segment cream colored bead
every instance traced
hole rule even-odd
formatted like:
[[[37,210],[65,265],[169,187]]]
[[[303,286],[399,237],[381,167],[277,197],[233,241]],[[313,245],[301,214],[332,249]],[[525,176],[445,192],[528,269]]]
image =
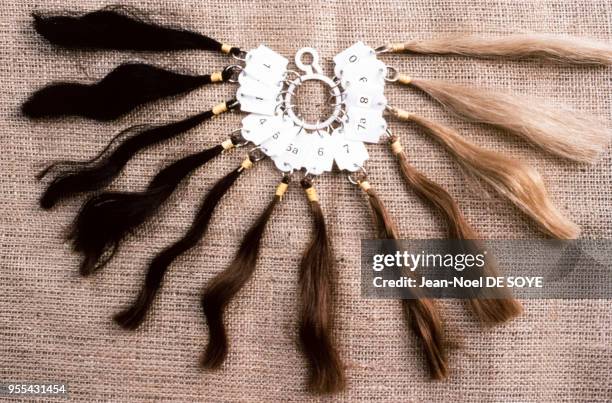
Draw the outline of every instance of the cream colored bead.
[[[214,115],[218,115],[227,111],[227,104],[224,102],[214,106],[212,109],[212,111]]]

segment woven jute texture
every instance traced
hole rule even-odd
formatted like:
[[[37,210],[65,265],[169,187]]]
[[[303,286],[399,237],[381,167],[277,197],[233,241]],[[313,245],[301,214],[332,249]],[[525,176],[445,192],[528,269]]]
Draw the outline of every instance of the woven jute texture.
[[[230,355],[220,371],[204,372],[197,365],[208,337],[198,298],[207,282],[230,262],[243,234],[271,198],[280,176],[270,162],[263,162],[242,177],[221,202],[203,242],[174,263],[147,323],[135,333],[121,330],[110,317],[133,299],[142,281],[147,262],[159,249],[180,237],[190,222],[197,204],[214,182],[239,164],[243,152],[225,154],[194,174],[175,194],[156,217],[131,235],[109,266],[90,278],[82,279],[75,273],[79,259],[63,240],[63,232],[73,218],[82,199],[74,198],[45,213],[36,205],[43,186],[33,177],[44,164],[56,159],[84,159],[96,154],[118,130],[134,124],[169,122],[203,110],[234,95],[235,85],[217,85],[150,105],[114,122],[98,123],[78,118],[31,122],[19,115],[19,106],[28,93],[53,80],[97,80],[121,62],[141,60],[179,71],[205,73],[234,62],[229,57],[201,52],[152,53],[60,51],[41,40],[32,29],[31,11],[93,10],[107,4],[97,1],[2,2],[0,26],[1,57],[0,150],[0,381],[51,381],[68,383],[72,400],[127,401],[282,401],[286,400],[483,401],[603,401],[611,399],[612,309],[608,301],[525,300],[526,314],[507,325],[483,329],[460,301],[442,301],[449,337],[461,345],[450,353],[451,377],[442,383],[428,380],[421,350],[402,318],[399,301],[363,299],[360,292],[360,240],[373,236],[370,214],[364,196],[339,173],[325,175],[316,182],[333,242],[338,272],[335,334],[348,377],[347,391],[333,397],[319,398],[305,392],[307,367],[296,342],[298,262],[311,234],[311,218],[305,198],[295,183],[275,212],[266,231],[256,273],[227,309],[227,323],[231,340]],[[281,1],[259,1],[141,0],[122,3],[137,8],[153,21],[191,28],[250,50],[263,42],[288,57],[303,46],[318,48],[324,68],[330,74],[333,55],[360,39],[375,47],[388,41],[466,33],[548,32],[581,35],[612,41],[612,4],[607,0],[557,0]],[[388,102],[455,127],[471,141],[518,157],[537,167],[545,177],[553,199],[583,228],[584,237],[608,238],[612,237],[612,159],[608,153],[596,166],[581,166],[548,156],[500,131],[466,123],[446,113],[430,100],[410,89],[387,85]],[[384,55],[385,62],[418,77],[443,79],[532,95],[610,119],[612,108],[611,69],[561,66],[548,63],[480,61],[463,58]],[[416,166],[449,190],[484,238],[538,238],[544,236],[508,202],[485,193],[462,175],[454,161],[435,143],[415,127],[390,120],[390,128],[401,137]],[[403,185],[395,162],[385,145],[371,145],[368,166],[371,181],[395,217],[405,238],[443,238],[444,222]],[[164,164],[218,142],[239,126],[241,115],[233,112],[136,156],[111,189],[141,189]],[[321,97],[314,92],[301,108],[316,109]]]

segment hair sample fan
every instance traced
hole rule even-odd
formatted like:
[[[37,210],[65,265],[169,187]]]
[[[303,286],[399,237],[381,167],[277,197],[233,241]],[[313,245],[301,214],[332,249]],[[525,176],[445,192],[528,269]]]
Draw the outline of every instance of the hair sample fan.
[[[388,117],[414,124],[444,147],[469,176],[484,182],[530,218],[545,235],[565,241],[579,237],[580,227],[555,206],[538,171],[521,161],[472,143],[454,129],[390,105],[385,86],[391,82],[421,91],[448,111],[467,121],[486,125],[519,137],[546,152],[576,162],[594,163],[608,145],[611,130],[597,119],[564,107],[554,108],[534,99],[432,79],[413,78],[382,61],[384,53],[446,55],[494,59],[542,59],[570,65],[612,66],[612,46],[585,39],[538,34],[498,36],[474,35],[391,43],[375,49],[359,41],[334,56],[333,75],[327,75],[316,49],[307,46],[295,52],[294,62],[264,44],[246,51],[192,30],[156,23],[116,5],[89,13],[34,14],[34,30],[52,45],[82,52],[94,57],[96,51],[152,52],[211,51],[231,57],[234,64],[212,73],[171,71],[154,64],[135,62],[121,64],[94,82],[74,81],[52,82],[32,93],[20,107],[27,118],[60,118],[75,116],[108,122],[158,100],[191,92],[214,83],[236,83],[235,98],[167,124],[133,126],[117,134],[99,154],[87,161],[57,161],[41,172],[38,179],[49,178],[38,203],[47,210],[66,198],[91,191],[74,220],[69,236],[73,249],[81,255],[80,273],[88,276],[108,263],[130,234],[157,215],[191,174],[216,158],[225,164],[224,151],[251,143],[247,156],[215,182],[203,197],[188,227],[175,241],[151,256],[142,283],[132,301],[113,317],[120,327],[133,331],[143,324],[152,308],[173,262],[202,242],[217,208],[236,182],[261,159],[269,158],[283,178],[270,201],[246,231],[229,266],[215,274],[205,287],[200,300],[208,335],[200,366],[217,370],[227,359],[231,344],[226,320],[232,306],[254,274],[268,225],[294,177],[300,177],[313,221],[311,236],[299,262],[297,292],[297,341],[308,368],[307,389],[314,394],[338,393],[347,386],[347,367],[343,364],[335,327],[336,266],[328,224],[314,184],[316,177],[336,170],[348,175],[349,181],[365,193],[373,218],[377,258],[372,258],[375,275],[394,282],[380,286],[374,281],[376,297],[401,297],[402,316],[423,352],[425,367],[432,379],[445,379],[451,371],[448,349],[455,341],[445,334],[446,321],[436,298],[465,298],[482,325],[504,323],[522,314],[521,291],[482,281],[502,278],[501,269],[510,265],[497,250],[483,258],[492,242],[483,241],[449,191],[417,169],[389,127]],[[376,144],[387,138],[405,184],[444,219],[447,239],[402,241],[393,217],[369,181],[365,168],[370,157],[367,144]],[[210,148],[190,150],[189,154],[162,167],[143,189],[101,191],[115,180],[135,156],[196,128],[220,114],[237,109],[246,114],[228,140],[214,139]],[[332,100],[330,116],[311,123],[295,110],[300,85],[311,80],[326,86]],[[461,284],[428,286],[440,276],[454,276]],[[483,262],[476,268],[465,263],[470,256]],[[237,201],[232,215],[253,197]],[[423,241],[428,245],[416,252],[410,248]],[[385,261],[382,268],[374,266],[378,257]],[[442,268],[433,277],[427,270]],[[411,261],[404,265],[396,253]],[[286,225],[285,235],[294,230]],[[393,288],[389,294],[380,288]],[[387,264],[389,256],[398,258]]]

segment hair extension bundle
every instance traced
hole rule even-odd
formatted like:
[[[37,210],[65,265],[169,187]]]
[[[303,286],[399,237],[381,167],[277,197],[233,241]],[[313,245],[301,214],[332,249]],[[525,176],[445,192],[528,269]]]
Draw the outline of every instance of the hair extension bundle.
[[[400,74],[398,82],[418,88],[433,98],[447,109],[470,121],[489,124],[509,131],[540,147],[546,151],[574,161],[593,163],[609,142],[610,132],[606,125],[595,118],[566,108],[555,110],[536,103],[528,99],[505,93],[497,94],[486,90],[469,88],[469,87],[437,80],[416,79]]]
[[[496,152],[484,149],[469,142],[452,129],[399,109],[392,109],[392,112],[402,120],[411,121],[422,127],[445,147],[467,171],[483,180],[534,220],[544,232],[558,239],[572,239],[577,237],[579,233],[579,228],[562,214],[553,204],[549,197],[541,177],[536,170],[514,159],[506,157]]]
[[[300,297],[301,301],[299,335],[303,351],[310,365],[311,370],[308,385],[313,392],[322,393],[332,393],[343,389],[345,384],[344,369],[332,339],[333,307],[332,285],[335,277],[331,247],[328,237],[323,213],[319,201],[317,193],[309,178],[304,178],[301,183],[306,193],[314,218],[314,231],[312,239],[304,253],[300,265]]]
[[[420,291],[416,289],[409,290],[415,294],[413,299],[402,299],[402,305],[406,319],[413,331],[422,343],[426,357],[431,377],[435,379],[444,379],[448,373],[448,363],[444,338],[443,321],[434,300],[427,298],[423,295],[416,295]],[[369,203],[372,211],[378,239],[396,240],[400,238],[394,221],[381,200],[368,182],[364,180],[359,182],[360,188],[367,194]]]
[[[71,116],[80,116],[102,121],[115,119],[146,103],[187,92],[211,83],[227,81],[232,73],[232,69],[227,68],[222,71],[204,75],[189,75],[176,73],[154,66],[142,63],[127,63],[119,66],[98,82],[90,84],[67,82],[53,83],[33,93],[22,106],[22,113],[31,118]]]
[[[254,272],[262,238],[268,221],[277,205],[281,200],[288,187],[289,177],[285,176],[277,188],[274,198],[245,235],[240,245],[239,249],[230,266],[213,278],[202,295],[201,302],[209,331],[209,341],[201,363],[204,367],[214,369],[219,368],[227,356],[228,346],[228,340],[223,318],[225,310],[231,301],[248,281]]]
[[[85,253],[85,259],[80,268],[81,274],[86,275],[91,274],[94,269],[98,269],[97,262],[107,249],[113,250],[117,248],[121,241],[128,233],[151,217],[170,196],[182,181],[196,169],[202,166],[225,150],[231,149],[235,145],[233,140],[226,140],[221,144],[183,158],[169,165],[160,171],[151,181],[145,190],[141,192],[106,192],[94,196],[84,203],[74,222],[70,236],[73,242],[74,250]]]
[[[217,105],[210,110],[191,116],[183,120],[149,128],[143,130],[139,127],[130,128],[118,134],[100,154],[91,160],[80,163],[73,161],[63,161],[52,164],[39,174],[39,179],[45,176],[52,171],[58,170],[54,178],[50,183],[40,199],[41,208],[48,209],[54,206],[60,199],[83,192],[97,190],[109,184],[121,171],[127,163],[134,155],[148,147],[177,136],[195,127],[214,116],[236,107],[237,101],[231,100]],[[129,134],[134,131],[136,132],[120,143],[112,152],[108,152],[114,142],[125,134]]]
[[[462,240],[461,244],[463,249],[468,252],[473,253],[482,249],[476,240],[480,237],[466,220],[455,201],[449,193],[436,183],[429,179],[410,164],[398,137],[392,136],[389,141],[393,154],[397,157],[402,175],[408,186],[414,190],[420,198],[433,206],[443,215],[448,226],[448,233],[449,239]],[[520,303],[511,296],[507,289],[496,289],[497,294],[505,298],[473,298],[469,300],[474,312],[481,321],[494,323],[507,321],[521,314],[522,310]],[[495,277],[499,275],[495,266],[489,259],[482,270],[482,275]]]
[[[450,36],[445,38],[426,40],[412,40],[408,42],[389,44],[384,49],[393,52],[402,52],[422,54],[455,55],[482,58],[496,58],[513,59],[542,58],[561,63],[600,65],[612,65],[612,45],[590,39],[556,35],[531,33],[533,34],[514,34],[501,37],[494,37],[478,35],[456,36]]]
[[[141,20],[118,8],[112,9],[108,8],[78,16],[72,15],[46,16],[34,14],[34,26],[36,31],[51,43],[64,47],[78,49],[102,49],[148,51],[199,50],[216,51],[235,55],[241,53],[239,48],[223,44],[214,39],[192,31],[166,27]]]
[[[253,164],[251,157],[247,157],[237,169],[235,169],[215,183],[204,199],[190,227],[184,236],[155,256],[148,268],[143,286],[137,297],[130,307],[114,316],[114,320],[125,329],[136,329],[143,321],[157,293],[161,287],[164,276],[170,265],[175,259],[195,246],[206,232],[213,213],[220,200],[240,176],[243,171],[251,168]]]

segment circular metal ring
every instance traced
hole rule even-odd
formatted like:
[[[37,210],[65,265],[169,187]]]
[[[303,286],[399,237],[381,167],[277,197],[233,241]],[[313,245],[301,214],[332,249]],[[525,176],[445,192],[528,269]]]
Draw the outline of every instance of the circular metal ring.
[[[238,81],[238,76],[243,69],[243,67],[239,65],[235,64],[234,65],[230,65],[225,68],[224,70],[232,70],[232,74],[228,80],[228,82],[235,83],[239,82]]]
[[[399,71],[395,68],[391,66],[386,66],[387,70],[387,72],[384,79],[389,82],[395,82],[399,80]]]
[[[335,82],[335,85],[331,86],[330,89],[330,94],[332,89],[333,90],[335,88],[339,88],[337,87],[341,86],[341,82],[338,78],[334,76],[332,79],[333,82]]]
[[[335,123],[339,124],[333,128],[335,129],[333,130],[343,130],[346,122],[345,121],[345,120],[340,117],[337,117],[332,124],[331,126]]]
[[[283,90],[279,92],[276,97],[276,101],[279,101],[279,97],[281,97],[281,104],[282,102],[282,95],[286,94],[290,91],[288,90]],[[294,95],[296,94],[292,93],[293,96],[296,96]]]
[[[279,101],[275,107],[274,111],[274,115],[278,115],[278,110],[279,108],[284,106],[284,104],[282,100],[280,101]]]
[[[251,162],[256,162],[261,160],[267,157],[267,156],[260,147],[261,146],[257,146],[248,151],[248,155]]]
[[[303,179],[308,181],[312,184],[314,181],[316,177],[316,175],[311,173],[306,173]]]
[[[315,130],[322,129],[328,126],[340,115],[342,108],[342,104],[341,93],[332,79],[320,73],[308,73],[298,77],[290,83],[285,96],[284,101],[286,105],[292,105],[291,102],[295,93],[295,89],[305,81],[318,81],[322,82],[328,86],[333,96],[336,100],[332,114],[324,121],[316,124],[304,122],[301,118],[299,118],[291,108],[287,108],[288,115],[294,122],[297,126],[302,126],[308,130]]]
[[[358,185],[358,182],[354,179],[353,178],[351,173],[347,174],[347,179],[350,183],[354,185]]]
[[[285,116],[290,117],[289,112],[296,105],[290,104],[291,105],[286,105],[283,103],[284,108],[283,111],[282,117],[284,118]]]
[[[295,77],[300,77],[300,73],[295,70],[293,70],[289,69],[285,71],[284,76],[285,80],[286,78],[287,80],[290,73],[295,75]]]
[[[237,129],[232,132],[231,132],[229,137],[234,141],[235,138],[237,142],[238,143],[234,144],[234,148],[239,148],[245,146],[250,142],[242,137],[242,129]]]
[[[231,54],[234,59],[245,62],[246,61],[246,57],[247,53],[244,51],[240,51],[237,55],[233,53]]]
[[[363,181],[367,179],[367,172],[364,167],[356,164],[355,165],[358,169],[354,172],[349,173],[347,174],[347,178],[350,183],[354,185],[358,185]],[[362,178],[361,180],[355,179],[353,175],[358,174],[356,173],[360,173],[362,174]]]

